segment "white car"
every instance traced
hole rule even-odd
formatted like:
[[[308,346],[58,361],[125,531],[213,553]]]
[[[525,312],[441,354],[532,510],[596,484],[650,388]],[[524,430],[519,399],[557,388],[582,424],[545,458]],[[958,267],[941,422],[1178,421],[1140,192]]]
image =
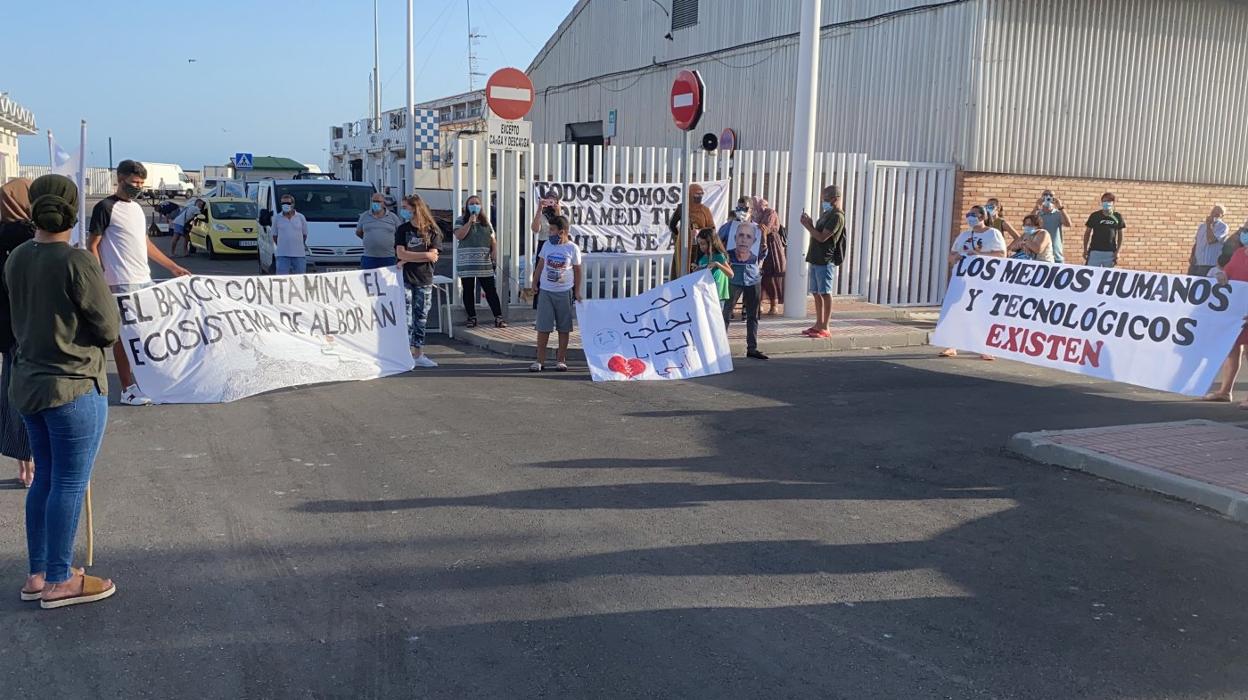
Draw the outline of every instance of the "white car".
[[[320,272],[358,268],[363,250],[362,241],[355,235],[360,214],[368,210],[375,188],[370,183],[312,179],[273,180],[265,178],[259,182],[255,195],[260,212],[259,222],[261,226],[257,247],[259,266],[262,273],[273,274],[276,269],[275,245],[272,233],[272,219],[280,214],[280,199],[288,194],[294,197],[296,210],[304,215],[308,222],[307,261]]]

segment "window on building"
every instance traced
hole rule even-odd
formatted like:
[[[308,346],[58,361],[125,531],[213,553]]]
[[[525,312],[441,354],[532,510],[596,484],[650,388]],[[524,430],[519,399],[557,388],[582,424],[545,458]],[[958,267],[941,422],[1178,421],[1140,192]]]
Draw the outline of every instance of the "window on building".
[[[698,0],[672,0],[671,21],[671,30],[674,32],[678,30],[694,26],[698,23]]]

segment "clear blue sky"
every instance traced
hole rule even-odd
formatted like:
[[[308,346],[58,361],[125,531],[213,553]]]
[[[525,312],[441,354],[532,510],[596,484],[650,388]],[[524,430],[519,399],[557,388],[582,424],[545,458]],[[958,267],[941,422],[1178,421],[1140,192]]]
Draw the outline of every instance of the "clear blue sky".
[[[330,126],[368,116],[368,79],[373,63],[372,0],[217,0],[189,3],[102,3],[92,0],[4,3],[5,69],[0,72],[0,90],[34,112],[40,129],[51,129],[65,149],[77,150],[79,119],[88,121],[88,164],[108,165],[107,137],[112,136],[115,162],[125,158],[178,163],[188,170],[225,162],[236,150],[287,157],[324,166]],[[510,65],[524,69],[574,5],[576,0],[471,0],[472,24],[484,36],[476,49],[481,73]],[[415,0],[416,100],[421,101],[468,91],[466,0]],[[383,110],[402,106],[405,93],[405,0],[379,0]],[[47,164],[46,135],[20,138],[22,163]]]

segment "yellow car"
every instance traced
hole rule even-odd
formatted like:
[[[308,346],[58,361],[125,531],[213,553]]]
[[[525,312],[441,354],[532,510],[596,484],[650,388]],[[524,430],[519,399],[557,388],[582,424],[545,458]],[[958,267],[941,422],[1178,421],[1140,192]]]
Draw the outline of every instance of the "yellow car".
[[[257,253],[258,211],[255,201],[237,197],[205,197],[206,210],[197,217],[190,231],[190,242],[194,248],[205,251],[211,260],[226,255],[253,255]]]

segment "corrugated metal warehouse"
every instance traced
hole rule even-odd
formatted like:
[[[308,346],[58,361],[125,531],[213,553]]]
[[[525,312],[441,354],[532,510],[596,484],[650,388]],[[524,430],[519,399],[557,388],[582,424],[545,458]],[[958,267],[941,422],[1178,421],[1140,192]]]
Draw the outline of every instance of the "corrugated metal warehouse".
[[[1045,186],[1062,190],[1078,225],[1107,188],[1119,193],[1129,225],[1123,265],[1172,271],[1185,265],[1191,234],[1214,200],[1223,200],[1235,218],[1248,215],[1248,132],[1242,125],[1248,110],[1248,39],[1248,0],[823,0],[816,150],[865,153],[876,160],[952,163],[959,168],[959,207],[995,194],[1017,219]],[[580,0],[528,68],[538,93],[532,116],[537,141],[603,143],[611,110],[617,115],[614,145],[677,146],[682,142],[666,106],[673,76],[681,67],[700,70],[708,87],[707,111],[697,133],[735,129],[740,148],[787,149],[791,146],[800,0]]]

